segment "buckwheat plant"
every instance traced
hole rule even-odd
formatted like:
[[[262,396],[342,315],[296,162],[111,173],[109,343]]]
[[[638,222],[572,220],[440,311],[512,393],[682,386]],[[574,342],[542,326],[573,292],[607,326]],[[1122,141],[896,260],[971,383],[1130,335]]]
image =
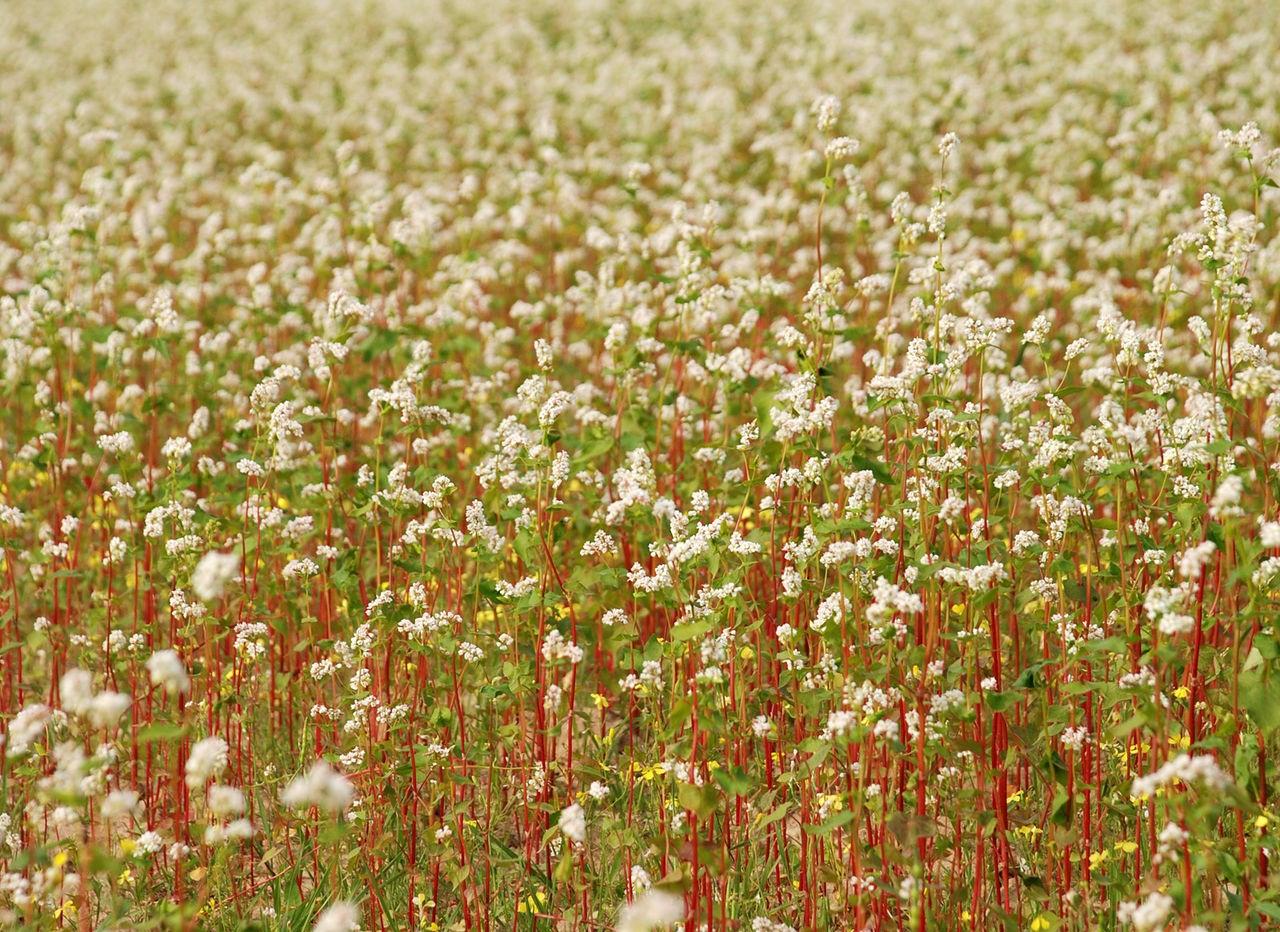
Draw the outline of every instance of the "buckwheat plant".
[[[1280,21],[1271,0],[795,0],[493,0],[9,0],[0,13],[0,924],[31,930],[915,930],[1259,929],[1280,924],[1275,778],[1280,764]]]

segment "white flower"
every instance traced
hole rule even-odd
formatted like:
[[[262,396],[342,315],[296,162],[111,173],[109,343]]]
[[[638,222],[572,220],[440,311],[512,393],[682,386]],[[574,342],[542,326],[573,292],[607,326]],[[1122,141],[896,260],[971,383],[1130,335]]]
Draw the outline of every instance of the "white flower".
[[[190,751],[185,770],[185,779],[188,786],[194,788],[201,786],[210,779],[221,774],[228,764],[228,746],[225,740],[216,735],[202,740],[193,745]]]
[[[88,713],[93,699],[92,677],[89,672],[81,669],[70,669],[61,676],[59,683],[59,692],[61,697],[63,710],[74,715],[84,715]]]
[[[1205,540],[1184,552],[1179,562],[1179,572],[1182,577],[1189,580],[1198,580],[1204,567],[1216,552],[1216,544],[1211,540]]]
[[[24,707],[10,722],[7,734],[6,757],[13,758],[25,754],[33,743],[42,735],[53,713],[47,705],[35,704]]]
[[[207,827],[203,837],[203,842],[207,845],[213,846],[228,842],[245,840],[250,838],[254,835],[253,825],[246,819],[240,818],[231,821],[224,825],[214,824]]]
[[[191,683],[184,666],[177,652],[170,648],[153,653],[146,663],[152,684],[163,687],[169,694],[185,693],[190,690]]]
[[[616,932],[648,932],[648,930],[667,928],[681,921],[685,914],[684,900],[680,897],[661,889],[650,889],[640,895],[632,902],[623,906],[620,912]]]
[[[1136,778],[1131,785],[1130,798],[1137,799],[1151,796],[1160,788],[1172,782],[1192,783],[1201,782],[1215,790],[1223,790],[1232,785],[1232,778],[1224,772],[1211,755],[1191,755],[1183,753],[1165,763],[1153,773]]]
[[[1259,524],[1260,531],[1259,536],[1264,547],[1269,548],[1275,548],[1280,547],[1280,522],[1264,521],[1260,519]]]
[[[825,157],[834,161],[841,161],[852,157],[859,147],[857,141],[845,136],[833,138],[828,142],[824,151]]]
[[[357,932],[360,920],[360,913],[358,907],[351,903],[344,901],[337,901],[320,914],[311,932]]]
[[[585,812],[582,806],[577,804],[572,804],[561,812],[559,819],[559,827],[562,833],[572,841],[580,844],[585,840],[586,828]]]
[[[162,849],[164,844],[162,836],[158,833],[154,831],[147,831],[138,836],[135,842],[135,856],[140,858],[158,853]]]
[[[287,806],[294,809],[307,809],[313,806],[330,813],[342,812],[349,808],[354,798],[354,788],[348,779],[323,760],[319,760],[304,774],[291,781],[281,793],[281,801]]]
[[[123,789],[110,792],[102,804],[101,813],[104,818],[111,820],[140,816],[142,809],[139,794],[135,791],[127,789]]]
[[[1166,920],[1174,905],[1173,899],[1166,894],[1157,891],[1150,894],[1143,903],[1125,902],[1121,903],[1117,911],[1117,919],[1120,923],[1132,925],[1137,932],[1152,932],[1164,928]]]
[[[98,442],[100,448],[106,453],[122,454],[127,452],[133,448],[134,442],[132,436],[126,432],[123,431],[101,437]]]
[[[103,691],[92,698],[88,712],[89,721],[94,727],[106,729],[115,726],[131,705],[131,699],[128,695],[112,691]]]
[[[1073,751],[1079,751],[1087,741],[1089,736],[1088,729],[1082,726],[1073,726],[1065,729],[1061,735],[1061,740],[1064,746]]]
[[[816,117],[816,124],[819,131],[824,133],[833,129],[839,117],[842,107],[840,100],[836,97],[831,95],[824,95],[815,100],[811,108]]]
[[[212,551],[203,556],[194,569],[191,579],[192,588],[198,598],[206,602],[214,601],[222,595],[227,583],[236,577],[239,571],[240,559],[237,554]]]
[[[208,789],[208,802],[210,810],[216,815],[223,818],[238,815],[244,812],[246,803],[244,793],[235,787],[214,784]]]

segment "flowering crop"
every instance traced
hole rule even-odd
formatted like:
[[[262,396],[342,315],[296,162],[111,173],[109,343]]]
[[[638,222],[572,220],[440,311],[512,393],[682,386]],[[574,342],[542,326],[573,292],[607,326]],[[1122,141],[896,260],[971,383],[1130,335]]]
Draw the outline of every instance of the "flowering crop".
[[[743,2],[306,0],[13,0],[0,10],[0,921],[23,929],[642,930],[1264,928],[1280,920],[1273,790],[1280,731],[1280,350],[1280,23],[1270,2],[958,0]]]

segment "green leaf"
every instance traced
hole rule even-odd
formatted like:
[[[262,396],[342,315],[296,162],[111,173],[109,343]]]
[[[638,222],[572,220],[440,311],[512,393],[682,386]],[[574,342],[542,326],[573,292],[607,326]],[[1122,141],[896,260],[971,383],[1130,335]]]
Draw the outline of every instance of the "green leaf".
[[[1265,634],[1258,634],[1254,640],[1253,645],[1258,651],[1264,659],[1271,660],[1280,658],[1280,641],[1273,637]]]
[[[762,828],[780,820],[784,818],[792,807],[792,803],[788,802],[784,802],[759,819],[757,824],[757,828]]]
[[[749,793],[755,784],[740,767],[726,768],[721,767],[712,771],[712,777],[726,794],[735,795],[745,795]]]
[[[1256,901],[1254,904],[1255,911],[1263,915],[1276,920],[1280,920],[1280,906],[1274,903],[1262,901]]]
[[[830,834],[836,829],[848,824],[854,820],[855,816],[854,812],[850,810],[842,810],[829,817],[821,823],[816,825],[805,825],[805,831],[811,835],[818,836],[825,836]]]
[[[179,724],[156,722],[143,727],[138,733],[138,744],[146,744],[160,742],[166,742],[180,739],[187,733],[187,729]]]
[[[1063,828],[1070,828],[1074,818],[1074,797],[1061,788],[1055,796],[1051,820],[1053,824]]]
[[[676,642],[684,642],[704,635],[711,631],[715,625],[714,621],[705,619],[700,621],[678,624],[671,628],[671,637]]]
[[[1042,661],[1031,665],[1021,673],[1014,683],[1012,688],[1017,689],[1033,689],[1045,686],[1045,681],[1040,672],[1046,664]]]
[[[558,883],[565,883],[571,878],[573,871],[573,859],[570,848],[567,845],[553,873],[554,880]]]
[[[1130,733],[1139,728],[1149,725],[1149,716],[1144,712],[1137,712],[1121,723],[1108,730],[1112,738],[1118,740],[1127,737]]]
[[[697,814],[701,818],[705,818],[713,813],[717,809],[718,793],[713,786],[699,786],[688,783],[680,783],[677,792],[678,799],[682,807]]]
[[[1014,706],[1017,702],[1019,698],[1016,693],[1008,691],[1002,692],[988,692],[985,696],[985,700],[988,706],[995,711],[1000,712],[1006,711]]]
[[[1065,785],[1068,781],[1069,771],[1061,756],[1055,749],[1050,751],[1045,760],[1045,768],[1055,782]]]
[[[481,594],[490,601],[497,604],[504,604],[511,601],[499,591],[493,581],[488,579],[481,579],[478,583],[478,587]]]
[[[1277,699],[1277,694],[1280,684],[1275,681],[1270,665],[1266,664],[1241,672],[1239,680],[1239,692],[1240,702],[1249,716],[1264,734],[1270,736],[1280,729],[1280,703]]]

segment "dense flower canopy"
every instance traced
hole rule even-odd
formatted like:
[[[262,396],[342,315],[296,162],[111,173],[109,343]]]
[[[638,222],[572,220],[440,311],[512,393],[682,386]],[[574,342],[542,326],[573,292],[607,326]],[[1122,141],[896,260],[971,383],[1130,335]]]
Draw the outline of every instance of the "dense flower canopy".
[[[499,0],[483,4],[410,0],[17,0],[0,9],[0,922],[27,929],[893,929],[1259,928],[1280,920],[1274,807],[1280,660],[1280,237],[1280,19],[1270,1],[741,0]]]

